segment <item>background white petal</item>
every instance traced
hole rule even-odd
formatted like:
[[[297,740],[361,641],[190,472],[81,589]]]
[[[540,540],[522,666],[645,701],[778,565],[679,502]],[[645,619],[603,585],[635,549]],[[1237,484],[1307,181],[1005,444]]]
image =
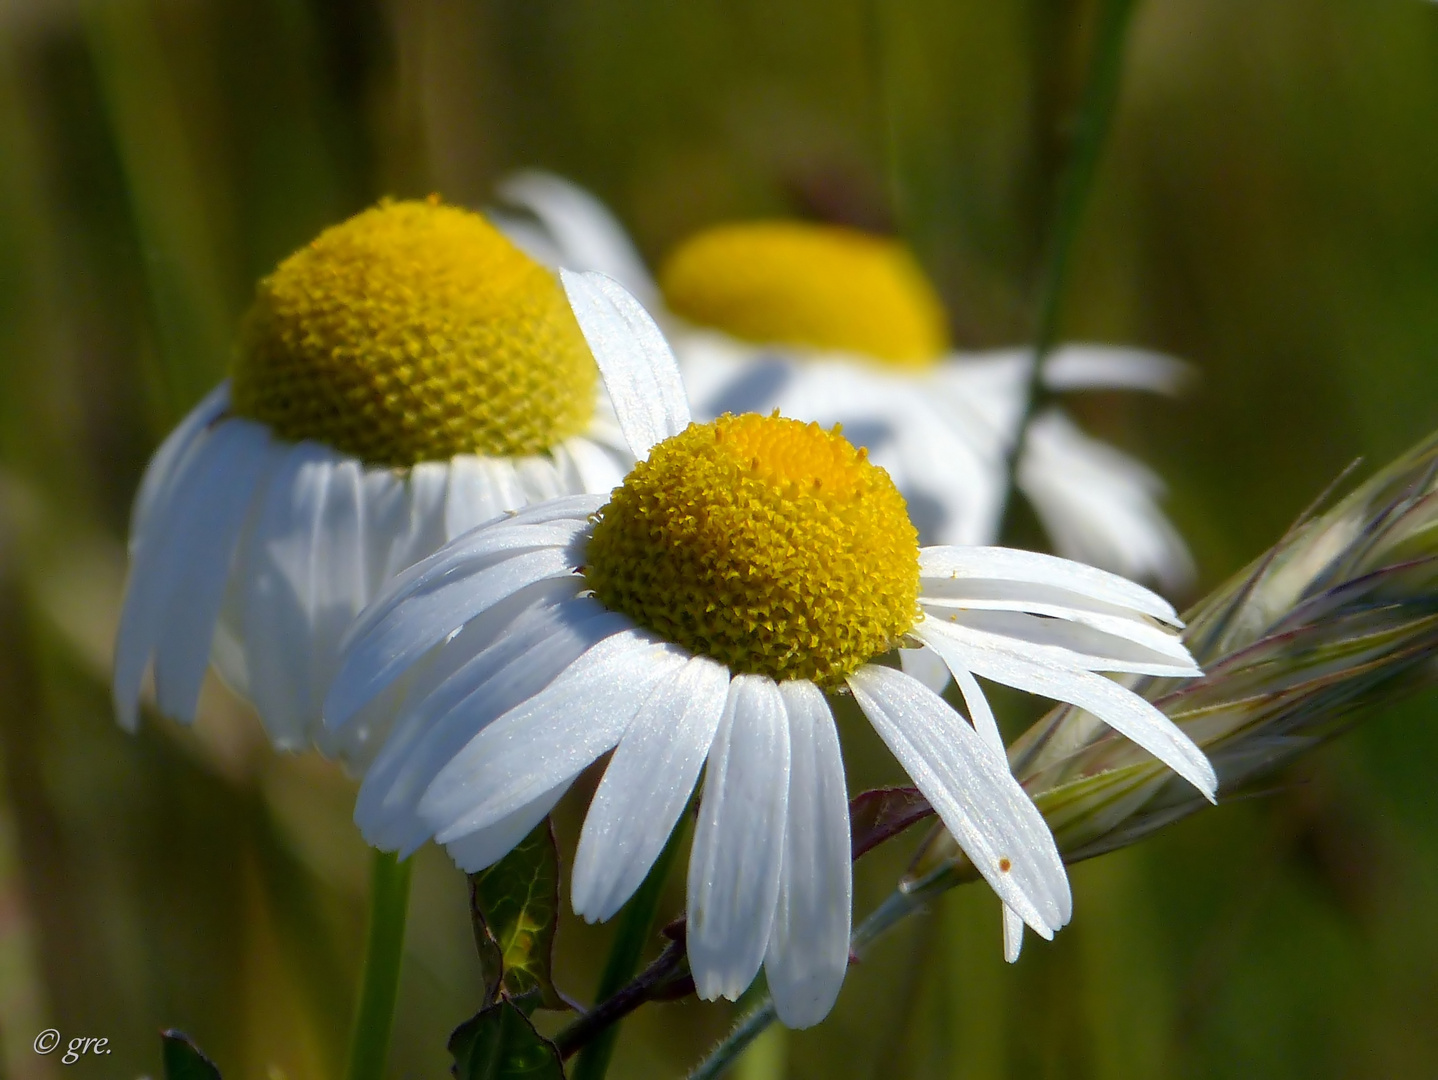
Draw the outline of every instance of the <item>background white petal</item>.
[[[779,1018],[792,1029],[812,1026],[827,1016],[838,996],[848,965],[852,904],[851,839],[846,782],[838,735],[824,693],[812,683],[796,679],[779,685],[788,720],[790,749],[790,778],[779,892],[764,967]]]
[[[734,677],[707,768],[688,872],[688,953],[698,996],[709,1001],[721,996],[735,1001],[757,974],[768,944],[779,890],[790,773],[789,731],[785,708],[777,684],[764,676],[742,675]]]

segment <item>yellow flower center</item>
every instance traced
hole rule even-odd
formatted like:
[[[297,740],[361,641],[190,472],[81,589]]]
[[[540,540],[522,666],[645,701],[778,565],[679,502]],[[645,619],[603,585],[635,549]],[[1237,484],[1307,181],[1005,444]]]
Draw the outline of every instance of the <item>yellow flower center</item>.
[[[588,542],[586,577],[600,602],[692,652],[710,656],[737,672],[832,684],[892,647],[916,620],[919,575],[917,534],[906,513],[905,502],[888,475],[834,431],[788,419],[746,414],[695,425],[656,446],[614,492]]]
[[[697,323],[717,328],[750,342],[786,344],[845,351],[904,366],[921,366],[935,362],[948,346],[945,314],[935,291],[907,249],[895,241],[840,227],[778,221],[724,225],[697,234],[672,253],[660,272],[660,285],[670,309]]]
[[[594,407],[596,368],[556,278],[476,214],[432,199],[428,201],[387,201],[327,230],[262,280],[245,323],[231,381],[234,412],[263,422],[287,440],[314,439],[370,463],[401,467],[464,453],[512,457],[538,453],[587,428]]]

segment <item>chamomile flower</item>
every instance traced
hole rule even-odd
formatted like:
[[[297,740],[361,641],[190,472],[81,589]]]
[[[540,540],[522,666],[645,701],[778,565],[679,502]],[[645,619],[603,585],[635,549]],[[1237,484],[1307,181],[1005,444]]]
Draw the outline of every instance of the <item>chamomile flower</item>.
[[[276,746],[297,749],[314,740],[362,769],[380,734],[360,722],[340,740],[325,738],[319,715],[343,630],[388,579],[473,526],[531,501],[613,487],[633,460],[600,400],[594,361],[556,279],[474,212],[430,202],[386,202],[326,231],[260,282],[230,374],[169,436],[148,466],[133,512],[130,573],[116,651],[113,696],[121,724],[134,729],[144,674],[151,667],[159,709],[184,722],[193,718],[203,676],[211,662],[234,689],[252,701]]]
[[[1008,492],[1008,459],[1025,411],[1033,359],[1027,348],[964,354],[951,349],[941,302],[912,256],[897,242],[846,228],[782,221],[731,224],[702,231],[672,251],[655,282],[613,215],[592,195],[553,175],[531,172],[510,177],[499,193],[533,217],[504,219],[516,240],[553,265],[602,271],[616,278],[656,312],[673,340],[698,418],[709,419],[727,412],[780,410],[784,415],[844,426],[846,434],[894,477],[925,542],[968,545],[995,541]],[[1150,469],[1114,448],[1083,434],[1061,409],[1051,406],[1032,419],[1017,469],[1017,486],[1031,503],[1059,554],[1176,590],[1190,582],[1194,567],[1184,541],[1159,507],[1165,486]],[[1188,369],[1170,358],[1136,349],[1073,344],[1055,351],[1044,367],[1043,382],[1054,392],[1106,387],[1176,393]]]
[[[737,998],[763,965],[781,1019],[792,1027],[814,1025],[830,1011],[847,969],[851,912],[850,828],[843,763],[829,696],[849,694],[1008,908],[1045,938],[1069,921],[1072,896],[1049,828],[1011,773],[976,675],[1081,706],[1151,751],[1210,796],[1216,781],[1206,758],[1160,711],[1098,672],[1198,673],[1176,634],[1173,608],[1148,590],[1100,570],[1041,554],[980,547],[921,547],[898,488],[861,450],[815,423],[749,413],[693,424],[674,358],[642,308],[608,277],[563,273],[564,280],[638,464],[610,495],[555,499],[474,530],[401,575],[354,624],[324,715],[340,732],[381,697],[398,703],[393,731],[361,787],[355,817],[370,843],[407,854],[432,836],[469,872],[498,860],[546,816],[583,768],[613,750],[583,825],[573,870],[572,907],[589,921],[611,918],[643,880],[704,775],[688,872],[688,956],[699,996]],[[937,658],[958,680],[979,730],[918,678],[878,661],[896,650]]]

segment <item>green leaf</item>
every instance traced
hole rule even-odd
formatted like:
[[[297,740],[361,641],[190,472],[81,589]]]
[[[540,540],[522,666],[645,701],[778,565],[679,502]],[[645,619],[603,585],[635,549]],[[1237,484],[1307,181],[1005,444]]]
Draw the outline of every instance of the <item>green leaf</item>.
[[[168,1080],[222,1080],[218,1069],[185,1034],[176,1030],[162,1031],[164,1077]]]
[[[454,1031],[447,1046],[455,1060],[451,1070],[456,1080],[563,1080],[564,1074],[559,1052],[551,1042],[538,1034],[523,1011],[514,1002],[502,1001],[485,1008]]]
[[[551,968],[553,944],[559,909],[559,863],[551,823],[546,819],[501,861],[470,878],[471,916],[489,1003],[504,997],[531,1011],[535,1007],[561,1009],[568,1008],[551,981]]]

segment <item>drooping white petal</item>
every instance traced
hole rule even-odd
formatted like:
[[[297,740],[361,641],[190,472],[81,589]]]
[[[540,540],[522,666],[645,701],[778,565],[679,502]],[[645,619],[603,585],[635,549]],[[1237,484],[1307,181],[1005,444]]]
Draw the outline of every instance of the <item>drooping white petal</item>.
[[[1071,897],[1066,874],[1050,831],[1028,796],[1010,774],[1007,764],[941,698],[901,672],[869,664],[847,678],[860,707],[975,866],[1003,901],[1045,938],[1067,922],[1071,911]]]
[[[561,269],[560,276],[577,319],[596,360],[625,438],[636,458],[644,459],[653,445],[684,430],[690,422],[690,412],[677,362],[660,330],[642,306],[615,280],[599,273],[577,273]]]
[[[603,203],[588,191],[559,176],[538,170],[524,170],[506,177],[496,186],[497,193],[508,203],[528,209],[537,217],[552,238],[558,250],[557,265],[576,271],[599,271],[615,279],[647,306],[659,301],[658,289],[623,227]]]
[[[570,786],[566,780],[498,822],[450,841],[446,846],[446,850],[459,868],[466,873],[475,873],[488,867],[504,857],[537,826],[554,807]]]
[[[580,484],[585,491],[603,494],[611,493],[612,489],[622,483],[626,470],[619,456],[609,449],[601,446],[589,439],[576,437],[568,440],[563,444],[573,463]],[[632,465],[632,461],[625,460],[625,465]]]
[[[419,802],[419,813],[441,843],[496,822],[558,784],[570,779],[616,744],[656,684],[672,678],[688,659],[686,651],[635,628],[612,634],[590,648],[545,689],[492,722],[455,755],[437,775]]]
[[[1047,388],[1057,391],[1109,388],[1143,390],[1172,396],[1178,394],[1193,380],[1193,370],[1187,363],[1167,355],[1133,347],[1086,344],[1069,344],[1055,350],[1048,358],[1043,369],[1043,381]]]
[[[166,493],[174,491],[173,481],[185,467],[185,463],[211,427],[228,411],[230,404],[229,380],[225,380],[208,393],[164,440],[147,465],[132,506],[130,548],[132,556],[150,530],[150,519],[158,508],[158,501]]]
[[[639,887],[670,835],[691,794],[710,749],[727,699],[730,679],[729,669],[709,658],[692,657],[675,677],[657,686],[622,737],[586,815],[574,863],[572,901],[575,912],[590,922],[608,920]]]
[[[688,953],[698,996],[707,1001],[722,996],[735,1001],[758,973],[770,936],[780,884],[790,772],[790,748],[786,710],[777,684],[764,676],[744,675],[734,677],[708,764],[688,872]]]
[[[1029,658],[1012,649],[999,649],[976,641],[972,635],[942,622],[925,618],[911,631],[942,655],[952,669],[965,668],[982,677],[1029,692],[1079,706],[1156,756],[1213,801],[1218,780],[1210,762],[1189,737],[1151,703],[1110,679],[1090,671],[1066,669]]]
[[[951,677],[948,667],[933,651],[927,648],[903,648],[899,653],[902,670],[936,693],[941,695],[947,687]]]
[[[994,714],[981,688],[972,673],[960,666],[952,671],[968,709],[976,731],[998,756],[1007,760],[1007,752]],[[931,650],[926,650],[936,657],[943,664],[943,658]]]
[[[1022,949],[1025,925],[1021,917],[1012,909],[1005,904],[1002,910],[1003,944],[1005,960],[1009,963],[1015,963],[1019,958]]]
[[[446,507],[445,529],[447,542],[508,511],[524,504],[523,493],[511,462],[506,458],[491,458],[463,453],[451,459]]]
[[[151,534],[135,549],[116,646],[113,698],[120,724],[132,731],[136,725],[139,692],[145,671],[154,656],[157,698],[163,711],[184,721],[192,719],[229,573],[231,560],[255,490],[271,463],[268,436],[260,425],[233,419],[217,426],[185,456],[182,471],[170,477],[173,490],[157,491],[151,497]]]
[[[788,719],[791,768],[779,892],[764,965],[768,984],[781,1022],[794,1029],[812,1026],[828,1015],[839,993],[848,964],[852,903],[851,840],[846,783],[838,735],[824,693],[809,681],[797,680],[779,684]]]
[[[999,547],[926,547],[920,551],[920,569],[924,592],[929,590],[929,579],[973,580],[973,589],[984,581],[1010,583],[1022,587],[1014,592],[1015,599],[1030,599],[1077,607],[1085,599],[1100,602],[1120,611],[1140,612],[1175,626],[1182,625],[1171,604],[1155,593],[1119,575],[1052,555]]]

